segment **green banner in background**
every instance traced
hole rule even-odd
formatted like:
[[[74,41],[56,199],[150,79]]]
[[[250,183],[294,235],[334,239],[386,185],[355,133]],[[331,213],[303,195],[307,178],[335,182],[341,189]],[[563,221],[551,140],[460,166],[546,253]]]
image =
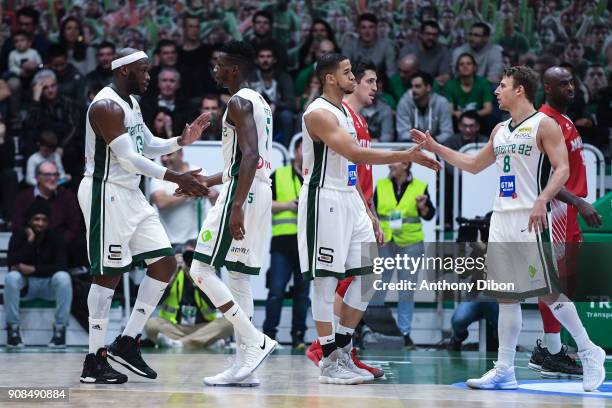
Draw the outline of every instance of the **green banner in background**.
[[[599,346],[603,348],[609,353],[612,351],[612,299],[605,302],[594,301],[592,302],[576,302],[575,305],[582,322],[588,333],[592,341]],[[562,340],[564,344],[569,344],[575,347],[572,337],[565,329],[562,329]]]

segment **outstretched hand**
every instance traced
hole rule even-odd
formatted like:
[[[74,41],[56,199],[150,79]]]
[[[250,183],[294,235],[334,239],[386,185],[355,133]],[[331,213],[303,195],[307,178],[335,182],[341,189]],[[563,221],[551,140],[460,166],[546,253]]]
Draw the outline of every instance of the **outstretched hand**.
[[[406,161],[410,161],[421,165],[431,169],[435,171],[439,171],[441,169],[441,165],[438,161],[431,157],[421,151],[421,148],[424,147],[424,142],[420,142],[420,143],[416,145],[405,151],[406,156]]]
[[[212,112],[204,112],[190,124],[186,124],[182,134],[179,139],[179,145],[184,146],[189,145],[198,140],[201,136],[202,132],[210,126],[211,122]]]
[[[429,131],[423,132],[417,129],[413,128],[410,132],[413,141],[425,149],[433,152],[435,147],[437,143],[431,135]]]

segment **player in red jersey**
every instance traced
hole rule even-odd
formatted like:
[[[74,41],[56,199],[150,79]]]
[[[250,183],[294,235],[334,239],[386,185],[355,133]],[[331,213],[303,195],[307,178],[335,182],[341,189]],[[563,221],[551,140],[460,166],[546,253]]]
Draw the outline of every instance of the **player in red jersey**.
[[[538,110],[554,119],[562,129],[568,153],[570,175],[564,187],[551,202],[553,240],[557,254],[559,273],[562,282],[568,286],[564,289],[571,291],[575,264],[575,251],[582,238],[578,222],[578,213],[582,216],[589,226],[596,227],[601,226],[601,218],[594,208],[583,199],[587,194],[587,183],[582,140],[573,122],[565,114],[574,97],[574,85],[571,73],[563,67],[553,67],[544,72],[543,81],[547,103]],[[561,326],[546,304],[540,301],[539,306],[544,328],[544,344],[539,339],[530,358],[529,367],[540,372],[543,377],[552,378],[582,377],[582,367],[566,354],[567,347],[561,344],[560,335]]]
[[[357,84],[354,92],[345,97],[343,104],[351,115],[353,120],[358,142],[363,148],[370,148],[371,139],[365,119],[358,112],[364,107],[371,105],[374,101],[377,90],[376,80],[377,82],[376,66],[369,62],[359,62],[353,66],[353,71]],[[372,168],[371,164],[359,164],[357,167],[359,188],[367,207],[372,209],[373,185]],[[340,281],[337,285],[334,306],[334,326],[337,327],[341,316],[346,316],[348,309],[344,307],[343,298],[353,278],[349,278]],[[376,378],[384,377],[384,372],[377,368],[368,366],[359,360],[354,346],[351,353],[354,363],[360,368],[368,370]],[[305,354],[317,365],[323,356],[319,341],[315,340]],[[350,319],[357,324],[364,313],[352,308]],[[377,220],[374,224],[377,241],[381,242],[384,238]],[[372,210],[372,214],[376,213]]]

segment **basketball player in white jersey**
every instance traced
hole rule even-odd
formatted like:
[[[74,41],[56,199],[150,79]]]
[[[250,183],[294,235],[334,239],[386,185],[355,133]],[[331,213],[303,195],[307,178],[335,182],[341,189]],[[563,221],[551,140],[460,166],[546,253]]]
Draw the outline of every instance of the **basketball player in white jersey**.
[[[499,301],[498,335],[499,339],[498,359],[494,368],[480,378],[467,380],[468,387],[479,389],[517,389],[514,367],[515,350],[522,323],[520,300],[537,296],[546,303],[555,317],[571,334],[576,342],[583,367],[583,390],[594,392],[605,380],[605,351],[591,342],[574,306],[557,288],[556,263],[553,257],[547,215],[550,202],[562,188],[569,175],[568,154],[560,127],[552,118],[534,109],[533,102],[537,85],[537,75],[525,65],[506,69],[499,85],[495,92],[501,109],[510,112],[511,119],[498,124],[494,129],[488,143],[474,156],[452,150],[437,143],[428,132],[424,133],[415,129],[411,131],[414,140],[455,166],[471,173],[477,173],[495,163],[499,177],[490,228],[487,255],[487,279],[507,283],[515,283],[514,291],[487,293]]]
[[[209,124],[210,115],[203,114],[191,125],[187,125],[182,135],[171,139],[161,139],[153,136],[144,123],[138,102],[132,95],[142,95],[146,90],[149,80],[147,55],[143,52],[128,48],[121,51],[118,58],[112,62],[113,82],[96,95],[87,113],[85,150],[86,166],[84,177],[79,187],[78,200],[86,222],[88,250],[93,280],[88,297],[89,321],[89,353],[86,357],[80,381],[86,383],[124,383],[128,377],[114,370],[107,362],[107,356],[139,375],[154,379],[158,375],[142,359],[139,346],[140,333],[159,301],[177,266],[169,240],[154,208],[149,204],[139,188],[142,175],[174,182],[189,195],[202,196],[207,194],[207,187],[197,180],[199,170],[177,173],[159,165],[150,159],[173,152],[195,141]],[[113,293],[123,273],[130,270],[133,262],[146,261],[148,271],[140,286],[136,302],[124,331],[107,350],[104,345]]]
[[[255,55],[253,48],[247,42],[231,41],[223,46],[214,70],[216,82],[230,91],[231,96],[223,117],[222,140],[224,171],[203,179],[208,186],[224,184],[214,207],[209,212],[199,234],[190,273],[194,281],[232,324],[236,333],[237,352],[234,364],[228,369],[214,376],[204,378],[204,384],[212,386],[257,386],[260,381],[252,374],[276,346],[276,342],[256,329],[251,322],[254,310],[253,299],[249,277],[259,273],[265,249],[265,240],[270,236],[272,195],[269,175],[271,170],[270,155],[272,144],[272,111],[261,95],[247,87],[247,77],[252,68]],[[229,289],[216,274],[216,268],[225,266],[229,272]]]
[[[404,151],[387,151],[364,148],[357,143],[354,125],[350,114],[342,104],[343,95],[353,92],[356,85],[350,62],[346,57],[338,54],[328,54],[317,61],[316,73],[323,86],[323,94],[309,105],[303,116],[303,165],[304,183],[300,193],[298,211],[298,240],[301,268],[304,279],[313,279],[311,305],[323,356],[319,364],[320,372],[319,381],[323,383],[342,384],[355,384],[374,379],[368,371],[356,367],[349,354],[351,347],[346,333],[335,333],[333,328],[335,291],[338,280],[355,275],[343,298],[348,313],[342,315],[338,326],[353,330],[359,320],[350,321],[345,318],[365,311],[373,291],[371,284],[362,291],[362,276],[372,273],[372,255],[368,258],[362,251],[362,247],[375,253],[376,243],[372,220],[368,215],[364,202],[357,189],[357,170],[356,163],[385,164],[401,161],[413,161],[434,169],[439,169],[439,163],[420,152],[417,147]],[[337,342],[346,346],[339,349]]]

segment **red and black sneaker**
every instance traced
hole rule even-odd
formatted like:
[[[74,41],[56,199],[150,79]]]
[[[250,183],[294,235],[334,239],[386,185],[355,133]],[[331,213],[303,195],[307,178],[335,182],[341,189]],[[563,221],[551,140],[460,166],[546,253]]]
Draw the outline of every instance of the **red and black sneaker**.
[[[374,377],[376,379],[383,377],[385,375],[384,371],[378,368],[372,367],[367,365],[360,360],[357,355],[357,350],[354,346],[351,351],[351,357],[355,365],[360,368],[366,370],[371,373]]]
[[[306,352],[306,356],[318,367],[319,363],[323,357],[323,351],[318,339],[315,339],[307,350]]]

